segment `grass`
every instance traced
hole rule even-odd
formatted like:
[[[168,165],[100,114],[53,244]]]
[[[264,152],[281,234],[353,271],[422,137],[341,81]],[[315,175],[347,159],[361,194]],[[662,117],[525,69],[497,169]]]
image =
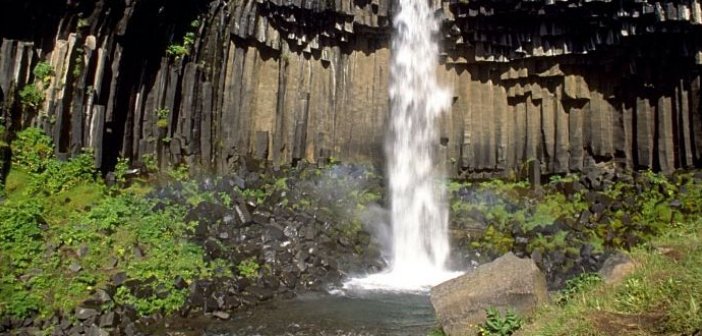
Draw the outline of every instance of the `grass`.
[[[553,304],[542,308],[539,312],[521,332],[524,335],[669,335],[692,334],[702,326],[702,310],[699,305],[702,300],[702,219],[697,219],[681,224],[676,224],[660,236],[632,250],[630,256],[638,266],[635,272],[617,284],[606,284],[598,282],[571,296],[564,305]]]

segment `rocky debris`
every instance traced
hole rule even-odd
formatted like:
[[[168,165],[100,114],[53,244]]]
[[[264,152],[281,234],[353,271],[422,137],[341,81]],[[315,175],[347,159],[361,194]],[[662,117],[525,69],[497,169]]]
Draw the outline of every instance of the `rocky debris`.
[[[522,315],[531,313],[535,307],[548,301],[548,295],[545,276],[531,259],[519,259],[513,253],[508,253],[492,262],[480,266],[473,271],[454,279],[445,282],[436,286],[431,289],[431,302],[436,312],[437,320],[447,335],[462,335],[473,334],[477,332],[476,325],[484,321],[486,317],[485,309],[492,307],[504,309],[514,309]]]
[[[630,257],[620,252],[617,252],[608,257],[599,271],[600,274],[606,283],[611,284],[620,282],[629,275],[636,269],[636,265]]]

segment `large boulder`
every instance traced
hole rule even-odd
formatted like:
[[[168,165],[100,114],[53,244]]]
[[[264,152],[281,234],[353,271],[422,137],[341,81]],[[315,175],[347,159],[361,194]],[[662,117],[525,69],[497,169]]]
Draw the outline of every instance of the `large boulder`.
[[[520,259],[510,252],[492,262],[482,265],[472,272],[440,284],[431,289],[431,302],[436,312],[437,318],[445,333],[451,336],[474,335],[477,331],[477,325],[483,322],[486,318],[485,308],[492,307],[507,309],[513,309],[522,316],[531,313],[537,305],[547,302],[548,298],[547,286],[545,276],[531,259]]]

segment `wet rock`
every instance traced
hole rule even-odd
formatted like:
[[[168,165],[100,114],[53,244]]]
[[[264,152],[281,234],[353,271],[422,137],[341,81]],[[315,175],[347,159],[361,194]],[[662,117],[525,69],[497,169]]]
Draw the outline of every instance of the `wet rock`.
[[[436,312],[437,320],[448,335],[460,335],[476,333],[468,326],[480,324],[486,318],[485,309],[489,307],[506,308],[513,308],[523,315],[531,313],[537,305],[547,302],[548,296],[545,276],[541,272],[533,261],[529,259],[519,259],[510,252],[492,262],[480,266],[472,272],[438,285],[431,289],[431,302]]]

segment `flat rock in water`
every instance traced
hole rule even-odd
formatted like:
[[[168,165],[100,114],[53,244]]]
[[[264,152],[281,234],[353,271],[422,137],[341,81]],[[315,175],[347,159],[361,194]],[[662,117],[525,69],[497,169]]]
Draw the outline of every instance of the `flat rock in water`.
[[[511,252],[491,262],[480,266],[470,273],[437,285],[431,289],[431,302],[436,312],[437,318],[444,331],[450,336],[476,334],[478,330],[477,325],[483,322],[486,318],[485,310],[490,307],[495,307],[501,310],[513,309],[522,316],[531,313],[538,305],[549,301],[545,276],[531,259],[520,259]]]

